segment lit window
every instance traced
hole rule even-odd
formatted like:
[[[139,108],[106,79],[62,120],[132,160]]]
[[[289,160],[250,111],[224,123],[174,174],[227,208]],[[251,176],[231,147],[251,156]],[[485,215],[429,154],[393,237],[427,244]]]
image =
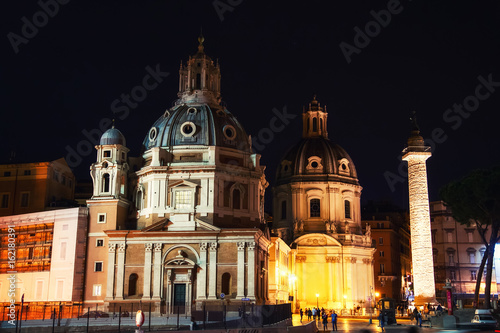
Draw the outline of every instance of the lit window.
[[[320,217],[320,199],[311,199],[310,202],[310,217]]]
[[[97,223],[106,223],[106,213],[98,213],[98,216]]]
[[[471,275],[471,281],[476,281],[477,279],[477,272],[476,270],[472,270],[470,271]]]
[[[97,260],[94,264],[94,271],[97,272],[102,272],[103,270],[103,262],[97,262]]]
[[[179,190],[175,191],[175,208],[178,209],[188,209],[192,207],[192,191],[190,190]]]
[[[103,247],[104,245],[104,240],[102,239],[97,239],[96,242],[96,247]]]
[[[98,284],[94,284],[93,287],[93,296],[101,296],[102,285]]]

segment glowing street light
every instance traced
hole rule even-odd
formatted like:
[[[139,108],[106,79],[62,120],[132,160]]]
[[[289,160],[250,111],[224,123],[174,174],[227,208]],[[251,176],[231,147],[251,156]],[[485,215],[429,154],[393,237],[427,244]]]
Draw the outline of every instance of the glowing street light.
[[[346,308],[346,304],[347,300],[346,302],[347,298],[347,295],[343,295],[344,301],[344,308]]]
[[[376,298],[380,296],[379,292],[375,292],[375,300],[374,298],[375,303],[375,307],[377,307],[377,305]]]
[[[317,308],[319,308],[319,293],[316,294],[317,300]]]

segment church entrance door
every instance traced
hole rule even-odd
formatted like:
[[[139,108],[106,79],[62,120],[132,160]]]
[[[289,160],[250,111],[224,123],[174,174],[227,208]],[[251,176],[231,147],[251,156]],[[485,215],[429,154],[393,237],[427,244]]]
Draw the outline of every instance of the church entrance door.
[[[183,314],[185,313],[186,299],[186,284],[176,284],[178,283],[174,284],[174,313],[178,313]]]

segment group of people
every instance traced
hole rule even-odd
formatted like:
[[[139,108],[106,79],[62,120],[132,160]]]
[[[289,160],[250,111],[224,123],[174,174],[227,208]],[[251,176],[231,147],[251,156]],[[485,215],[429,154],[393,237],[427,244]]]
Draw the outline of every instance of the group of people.
[[[316,321],[317,320],[322,322],[323,326],[323,330],[328,330],[328,322],[330,318],[332,325],[332,331],[337,331],[337,315],[335,310],[328,311],[323,308],[319,309],[320,308],[305,308],[304,311],[301,307],[300,312],[300,322],[304,321],[302,316],[307,315],[308,320],[312,320]]]

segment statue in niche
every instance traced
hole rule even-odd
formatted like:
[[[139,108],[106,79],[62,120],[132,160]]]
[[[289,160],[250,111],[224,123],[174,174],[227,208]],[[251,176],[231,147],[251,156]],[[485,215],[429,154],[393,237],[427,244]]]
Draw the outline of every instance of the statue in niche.
[[[369,223],[366,223],[366,231],[365,235],[369,238],[371,238],[371,227]]]

